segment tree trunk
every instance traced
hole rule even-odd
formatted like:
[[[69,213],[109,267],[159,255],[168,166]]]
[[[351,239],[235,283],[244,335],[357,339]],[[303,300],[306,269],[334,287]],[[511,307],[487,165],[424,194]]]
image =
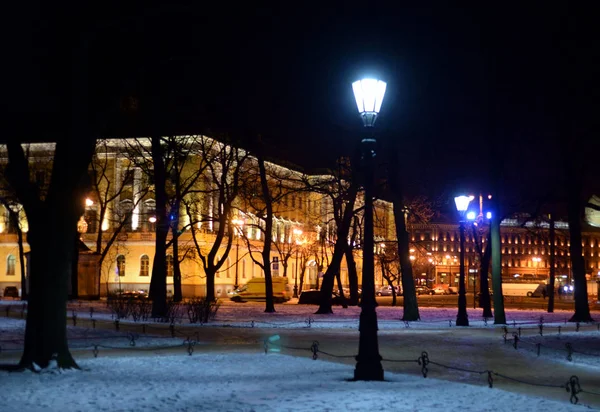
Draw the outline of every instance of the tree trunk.
[[[175,227],[173,232],[172,230],[173,240],[172,245],[173,249],[173,302],[182,302],[181,269],[179,258],[178,241],[179,235]]]
[[[263,249],[261,254],[263,261],[265,276],[265,284],[266,300],[265,313],[275,313],[273,294],[271,264],[271,247],[272,235],[273,213],[273,203],[268,185],[265,164],[263,157],[258,155],[258,162],[263,199],[265,203],[266,210]]]
[[[483,308],[483,312],[482,316],[485,318],[490,318],[494,316],[491,310],[491,302],[490,298],[488,276],[491,257],[491,229],[488,233],[485,251],[484,249],[482,252],[483,244],[482,239],[478,237],[477,228],[473,223],[473,233],[477,250],[480,257],[480,279],[479,302],[479,307]]]
[[[341,299],[341,304],[343,308],[347,308],[348,306],[347,300],[344,293],[341,278],[341,274],[338,270],[336,277],[338,285],[338,293]]]
[[[389,180],[391,191],[397,240],[398,240],[398,254],[400,262],[403,293],[404,298],[403,302],[404,308],[402,320],[409,321],[415,321],[420,319],[412,266],[409,256],[409,238],[406,226],[406,220],[404,208],[404,200],[399,167],[400,163],[399,154],[400,149],[397,147],[389,151],[390,161],[390,165]]]
[[[213,264],[209,266],[210,267],[205,268],[206,280],[206,300],[211,302],[216,300],[215,293],[215,276],[217,271]]]
[[[315,314],[329,314],[333,313],[331,300],[334,282],[334,277],[340,270],[342,258],[343,258],[347,247],[347,241],[353,215],[354,215],[354,207],[358,190],[354,181],[348,191],[348,201],[345,205],[341,222],[337,229],[337,237],[332,258],[326,272],[323,277],[320,298],[320,305]],[[318,275],[317,280],[318,283]]]
[[[68,274],[71,270],[73,248],[65,245],[73,245],[75,231],[68,227],[69,216],[57,210],[50,214],[54,219],[48,219],[46,214],[37,218],[30,216],[30,221],[34,221],[38,224],[31,225],[28,238],[31,247],[30,264],[30,289],[25,336],[24,350],[20,363],[21,367],[33,369],[33,364],[43,367],[47,367],[52,359],[56,360],[59,368],[78,368],[68,348],[66,319],[67,315]],[[48,233],[52,233],[52,242],[46,242]]]
[[[499,203],[497,197],[497,191],[495,197],[493,213],[492,218],[490,223],[491,239],[490,245],[491,247],[493,295],[494,309],[494,324],[506,324],[506,319],[504,307],[504,301],[502,287],[502,268],[501,255],[500,216]]]
[[[570,238],[570,246],[571,264],[574,282],[575,313],[570,320],[572,322],[589,322],[593,321],[589,309],[584,260],[583,255],[581,228],[581,212],[583,209],[579,200],[580,196],[580,192],[575,182],[570,182],[570,195],[568,198],[568,218]]]
[[[400,262],[403,293],[404,298],[403,303],[403,321],[415,321],[420,320],[420,316],[419,312],[413,273],[409,255],[409,237],[407,231],[403,205],[401,195],[395,194],[393,202],[394,217],[398,242],[398,254]]]
[[[155,249],[149,295],[152,300],[152,317],[157,318],[165,317],[167,308],[166,295],[166,241],[170,225],[167,215],[166,210],[167,197],[166,192],[166,181],[165,168],[163,156],[163,149],[161,145],[161,138],[158,136],[152,136],[151,140],[152,144],[152,158],[154,165],[155,195],[156,207],[156,232]]]
[[[353,250],[351,246],[347,245],[345,252],[346,261],[348,270],[348,277],[350,293],[348,305],[353,306],[357,306],[359,301],[358,288],[358,275],[357,271],[356,264],[353,254]]]
[[[549,297],[548,304],[548,313],[554,313],[554,299],[555,291],[554,287],[555,283],[555,223],[554,218],[551,214],[550,216],[549,240],[550,246],[550,257],[549,261],[550,267],[550,278],[548,288],[548,293]]]
[[[75,231],[74,241],[73,246],[72,261],[70,275],[70,294],[68,295],[68,299],[78,299],[78,272],[79,250],[79,235],[77,231]]]

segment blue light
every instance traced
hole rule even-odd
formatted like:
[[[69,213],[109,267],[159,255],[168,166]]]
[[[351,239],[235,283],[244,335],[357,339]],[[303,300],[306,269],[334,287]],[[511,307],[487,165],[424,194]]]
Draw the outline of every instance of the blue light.
[[[492,217],[492,212],[486,212],[486,217],[487,219],[491,219]]]
[[[469,211],[471,212],[468,212],[466,216],[468,220],[475,220],[476,216],[476,213],[473,211]]]

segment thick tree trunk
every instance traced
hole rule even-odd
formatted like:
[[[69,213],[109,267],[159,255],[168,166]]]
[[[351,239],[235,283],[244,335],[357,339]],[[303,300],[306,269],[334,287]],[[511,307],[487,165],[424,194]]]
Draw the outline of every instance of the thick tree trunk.
[[[490,223],[491,236],[491,240],[490,244],[492,257],[492,275],[493,291],[494,313],[494,324],[506,324],[506,319],[504,307],[504,300],[502,288],[502,274],[501,251],[500,220],[500,211],[498,205],[497,194],[495,197],[493,213],[493,217]]]
[[[31,247],[30,264],[30,289],[25,336],[24,350],[19,366],[32,369],[34,363],[42,368],[48,366],[51,360],[55,359],[59,368],[78,368],[68,348],[66,319],[67,315],[67,299],[69,275],[71,268],[73,249],[70,245],[74,243],[74,230],[68,227],[68,217],[56,211],[52,214],[53,219],[48,219],[44,216],[38,219],[32,218],[37,224],[30,228],[28,239]],[[47,233],[52,233],[52,242],[46,242]],[[71,225],[76,225],[74,220]]]
[[[157,219],[156,226],[155,252],[149,293],[152,300],[152,317],[157,318],[165,317],[167,308],[166,295],[166,241],[170,225],[167,215],[166,210],[167,197],[166,192],[166,179],[163,155],[163,149],[161,145],[161,140],[159,136],[153,136],[151,141],[152,143],[152,158],[154,165],[155,195],[156,207],[156,215]]]
[[[211,302],[216,299],[215,294],[215,276],[217,271],[213,264],[208,266],[210,267],[205,268],[206,278],[206,300]]]

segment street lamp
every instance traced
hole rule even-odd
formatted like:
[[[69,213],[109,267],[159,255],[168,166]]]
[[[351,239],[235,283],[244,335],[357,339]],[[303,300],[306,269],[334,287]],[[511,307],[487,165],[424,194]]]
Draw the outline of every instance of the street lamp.
[[[294,281],[293,296],[294,298],[298,298],[298,285],[297,281],[298,277],[298,270],[299,250],[300,246],[299,237],[303,234],[302,230],[298,229],[293,229],[293,233],[296,239],[295,238],[296,244],[296,267]]]
[[[239,238],[242,232],[242,228],[244,224],[244,220],[238,219],[233,219],[232,222],[236,230],[235,229],[236,239],[236,255],[235,276],[234,289],[237,289],[239,285],[238,284],[238,277],[239,255]]]
[[[384,380],[384,374],[379,353],[377,332],[378,328],[376,310],[374,268],[374,240],[373,217],[373,193],[375,145],[376,141],[371,130],[379,113],[386,89],[386,83],[377,79],[367,78],[354,82],[352,86],[359,113],[365,126],[370,132],[368,137],[362,139],[362,158],[365,176],[364,185],[364,226],[362,295],[359,325],[359,347],[354,375],[354,380]]]
[[[474,199],[474,196],[462,196],[454,197],[456,207],[460,215],[460,265],[459,286],[458,307],[458,311],[456,323],[457,326],[469,326],[466,304],[465,270],[465,253],[464,249],[465,239],[465,215],[470,201]]]

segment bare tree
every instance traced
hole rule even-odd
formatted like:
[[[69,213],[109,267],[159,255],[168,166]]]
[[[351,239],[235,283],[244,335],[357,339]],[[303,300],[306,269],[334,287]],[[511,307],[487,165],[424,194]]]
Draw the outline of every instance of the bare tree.
[[[132,183],[135,178],[134,163],[128,162],[121,171],[121,177],[110,173],[116,168],[112,161],[111,150],[106,139],[97,141],[96,150],[90,166],[91,174],[90,182],[93,201],[93,210],[98,212],[96,216],[90,216],[89,219],[94,219],[93,227],[97,228],[95,250],[99,257],[99,264],[101,268],[109,251],[126,226],[131,221],[133,212],[140,204],[149,192],[149,185],[143,185],[136,186]],[[121,208],[119,202],[125,199],[129,202],[127,208]],[[98,290],[100,293],[101,283],[101,277],[98,277]],[[105,235],[108,230],[108,236],[105,240]],[[109,224],[105,228],[105,222]]]
[[[248,236],[247,232],[244,238],[248,250],[248,255],[263,271],[265,276],[266,302],[265,312],[270,313],[275,312],[272,287],[272,268],[271,253],[274,234],[274,225],[275,211],[284,198],[292,191],[301,184],[301,179],[290,169],[267,162],[262,153],[261,142],[258,142],[256,152],[255,164],[247,173],[248,179],[243,188],[242,205],[244,210],[249,211],[254,216],[253,221],[248,224],[248,231],[255,235],[259,233],[263,241],[260,252],[254,248],[251,242],[253,236]]]
[[[232,145],[228,145],[203,137],[198,139],[195,150],[196,155],[202,158],[206,165],[205,171],[208,175],[203,181],[204,186],[190,191],[189,196],[183,198],[184,205],[191,220],[189,226],[196,252],[206,275],[206,298],[211,301],[215,299],[215,276],[227,260],[232,246],[234,230],[233,217],[240,192],[245,184],[248,153]],[[215,234],[208,251],[200,243],[199,236],[204,227]]]

